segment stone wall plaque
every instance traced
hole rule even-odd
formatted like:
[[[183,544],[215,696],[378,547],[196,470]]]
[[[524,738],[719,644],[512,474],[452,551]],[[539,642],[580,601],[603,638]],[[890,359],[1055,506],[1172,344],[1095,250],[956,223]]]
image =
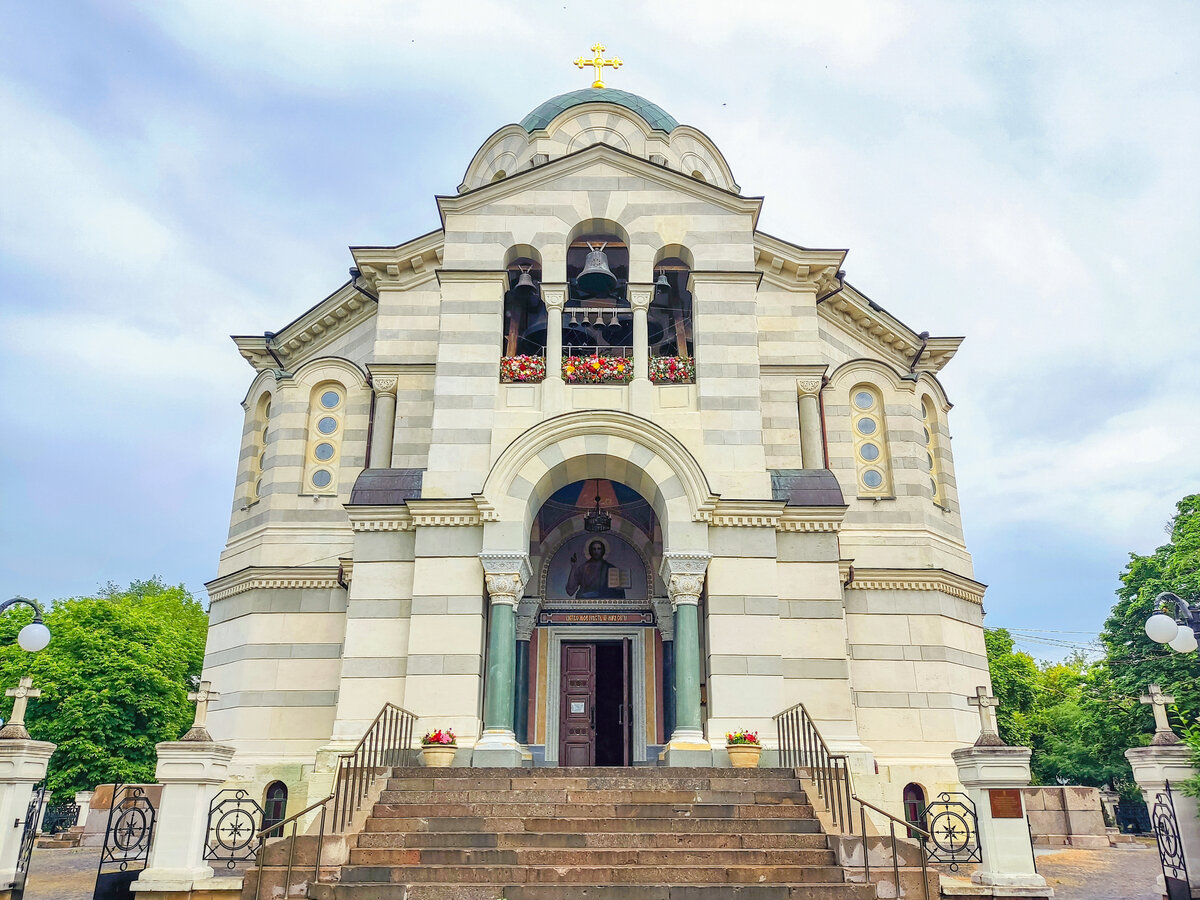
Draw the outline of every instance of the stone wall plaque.
[[[1021,818],[1025,815],[1023,811],[1021,789],[988,789],[992,819]]]

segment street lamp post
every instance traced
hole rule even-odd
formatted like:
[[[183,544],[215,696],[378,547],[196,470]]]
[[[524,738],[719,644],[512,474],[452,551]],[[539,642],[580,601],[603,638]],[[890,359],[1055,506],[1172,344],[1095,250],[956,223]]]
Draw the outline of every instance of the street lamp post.
[[[0,614],[4,613],[7,609],[16,604],[23,604],[32,607],[35,612],[34,620],[22,629],[18,636],[18,643],[21,648],[29,652],[38,652],[47,646],[51,637],[50,632],[43,620],[43,611],[37,602],[23,597],[18,596],[10,599],[0,604]]]
[[[1191,605],[1172,592],[1162,592],[1155,598],[1157,612],[1150,616],[1145,625],[1145,630],[1148,637],[1157,643],[1165,644],[1180,653],[1189,653],[1197,650],[1200,643],[1197,639],[1200,634],[1200,605]],[[1166,611],[1172,610],[1172,615]]]

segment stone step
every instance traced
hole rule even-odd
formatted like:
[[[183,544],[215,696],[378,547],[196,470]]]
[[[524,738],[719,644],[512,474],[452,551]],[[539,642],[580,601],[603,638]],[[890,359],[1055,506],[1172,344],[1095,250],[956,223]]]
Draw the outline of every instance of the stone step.
[[[594,819],[609,818],[731,818],[742,819],[791,818],[804,819],[813,818],[813,807],[808,805],[779,805],[682,803],[676,804],[651,803],[629,804],[530,803],[508,801],[495,803],[376,803],[371,816],[378,818],[407,818],[433,816],[498,817],[562,817]]]
[[[698,848],[729,849],[826,849],[828,838],[822,833],[764,833],[751,831],[735,833],[674,833],[644,832],[542,833],[416,832],[364,832],[357,837],[357,847],[366,849],[381,848],[451,849],[456,848],[504,849],[509,848],[577,848],[694,849]]]
[[[501,817],[431,816],[371,817],[364,822],[366,832],[462,832],[531,833],[662,832],[717,833],[775,832],[818,833],[821,825],[815,818],[704,818],[691,816],[663,818],[640,817],[585,819],[553,817]]]
[[[807,796],[801,791],[665,790],[635,790],[625,789],[603,790],[582,789],[576,790],[520,789],[507,790],[428,790],[422,789],[384,790],[378,801],[383,804],[406,803],[485,803],[508,802],[537,803],[697,803],[783,805],[808,804]]]
[[[613,885],[618,884],[711,884],[808,883],[831,884],[843,881],[843,870],[837,866],[718,866],[542,866],[406,866],[343,866],[341,884],[413,884],[425,882],[462,884],[489,884],[500,885],[536,883]]]
[[[876,900],[875,885],[841,883],[835,884],[669,885],[665,884],[611,885],[561,884],[475,885],[426,883],[422,884],[316,884],[309,887],[309,897],[318,900],[635,900]]]
[[[471,774],[457,775],[427,775],[389,778],[383,788],[388,791],[416,790],[447,791],[495,790],[499,791],[522,790],[580,791],[585,790],[634,790],[703,791],[712,790],[801,792],[800,783],[795,777],[757,777],[747,778],[735,776],[679,777],[657,776],[653,777],[605,776],[566,778],[546,778],[538,776],[510,777]],[[444,769],[437,771],[452,772],[457,770]],[[460,770],[473,773],[479,770]]]
[[[345,880],[354,881],[354,866],[591,866],[600,867],[623,866],[833,866],[836,860],[832,850],[821,849],[646,849],[546,848],[531,847],[502,849],[469,849],[357,848],[351,850],[349,864],[342,872]]]
[[[389,775],[394,778],[421,777],[450,775],[466,777],[521,778],[531,777],[561,779],[617,776],[635,778],[700,778],[727,777],[750,778],[794,778],[804,769],[780,768],[753,768],[671,767],[649,766],[619,767],[550,767],[528,768],[503,767],[491,768],[453,767],[433,769],[420,766],[391,768]]]

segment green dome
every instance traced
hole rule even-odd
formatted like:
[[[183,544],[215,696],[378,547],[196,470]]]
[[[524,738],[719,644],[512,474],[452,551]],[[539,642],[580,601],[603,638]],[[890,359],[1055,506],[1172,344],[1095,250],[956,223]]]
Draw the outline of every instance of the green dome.
[[[529,132],[545,128],[558,114],[571,107],[588,102],[611,102],[622,106],[641,116],[653,129],[670,132],[680,123],[655,104],[635,94],[611,88],[585,88],[553,97],[541,104],[524,118],[520,124]]]

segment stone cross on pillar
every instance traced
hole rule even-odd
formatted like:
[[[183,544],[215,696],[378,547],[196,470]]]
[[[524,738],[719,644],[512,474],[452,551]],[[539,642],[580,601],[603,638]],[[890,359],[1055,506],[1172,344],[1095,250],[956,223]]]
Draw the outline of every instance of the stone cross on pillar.
[[[8,722],[0,731],[0,739],[17,739],[28,740],[30,736],[24,724],[24,720],[28,699],[40,697],[41,693],[40,689],[32,688],[32,678],[27,675],[19,679],[18,686],[5,691],[6,696],[15,697],[12,714]]]
[[[208,704],[212,701],[220,698],[221,694],[211,689],[211,683],[207,681],[201,681],[197,690],[187,693],[187,699],[196,704],[196,711],[193,725],[181,739],[183,741],[198,741],[211,742],[212,738],[206,728],[206,722],[208,710]]]
[[[1154,714],[1156,729],[1151,744],[1155,746],[1171,745],[1180,743],[1180,739],[1173,731],[1167,718],[1165,706],[1176,701],[1174,696],[1164,694],[1158,684],[1150,684],[1149,693],[1140,697],[1140,702],[1151,706]]]
[[[1000,738],[993,714],[991,710],[998,707],[999,703],[998,699],[989,695],[986,686],[977,686],[975,695],[968,698],[967,703],[978,708],[981,724],[981,733],[974,746],[1005,746]]]

